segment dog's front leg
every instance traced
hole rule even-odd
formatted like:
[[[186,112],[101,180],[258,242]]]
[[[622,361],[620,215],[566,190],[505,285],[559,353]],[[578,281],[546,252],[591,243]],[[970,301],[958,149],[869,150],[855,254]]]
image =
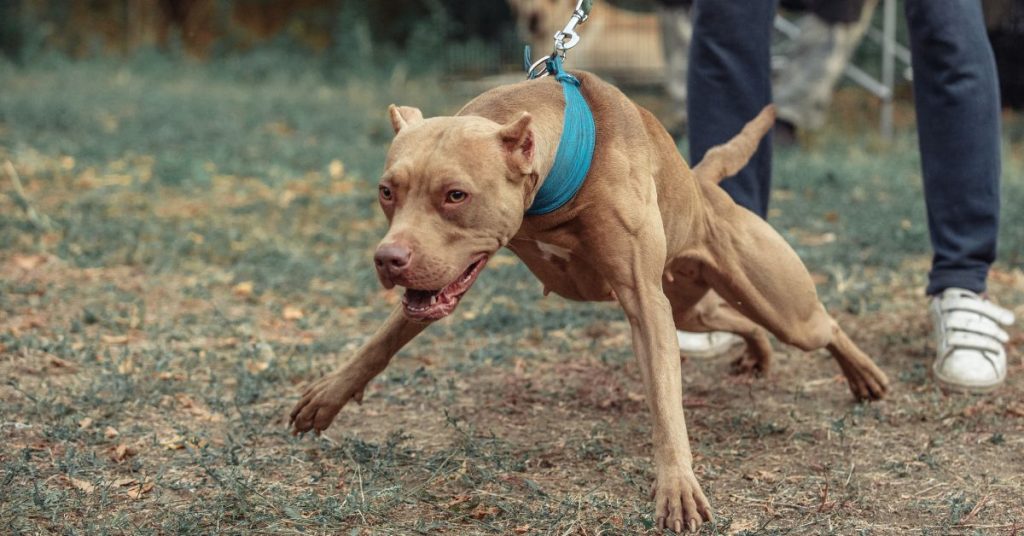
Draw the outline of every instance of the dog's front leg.
[[[630,323],[634,350],[645,387],[647,400],[653,419],[653,442],[656,479],[652,492],[657,525],[662,528],[667,527],[679,532],[686,528],[693,530],[712,518],[710,506],[693,473],[692,459],[683,412],[680,361],[670,303],[662,289],[661,278],[665,263],[665,240],[660,218],[617,240],[602,236],[602,250],[612,254],[599,261]]]
[[[350,400],[361,401],[364,389],[369,382],[386,368],[392,357],[407,343],[426,328],[428,324],[409,321],[404,315],[402,306],[397,306],[377,331],[341,368],[315,382],[306,389],[290,415],[290,422],[296,434],[312,430],[318,433],[328,427],[342,407]]]

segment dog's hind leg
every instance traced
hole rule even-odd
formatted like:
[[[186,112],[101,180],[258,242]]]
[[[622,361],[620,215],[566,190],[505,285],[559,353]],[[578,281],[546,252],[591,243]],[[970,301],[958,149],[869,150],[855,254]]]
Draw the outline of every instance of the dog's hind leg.
[[[852,392],[858,399],[879,399],[888,391],[888,379],[872,360],[851,341],[818,300],[814,283],[800,259],[780,235],[759,217],[737,205],[718,186],[706,184],[702,189],[715,212],[714,227],[706,246],[712,257],[702,276],[733,307],[777,336],[781,341],[807,351],[826,347],[836,360],[847,379]]]
[[[732,362],[733,374],[760,376],[768,372],[771,366],[772,356],[772,348],[766,330],[730,306],[711,289],[695,304],[689,307],[681,306],[677,309],[677,302],[673,300],[671,291],[666,288],[666,293],[672,303],[676,329],[693,332],[707,332],[718,331],[734,333],[743,339],[746,344],[745,351]]]
[[[413,322],[404,316],[403,307],[399,305],[370,339],[355,354],[336,371],[318,380],[306,388],[290,415],[290,424],[293,428],[293,433],[298,434],[312,430],[317,433],[327,428],[344,405],[353,399],[361,403],[364,389],[369,382],[386,368],[392,357],[406,344],[426,328],[428,324]]]
[[[733,363],[733,372],[737,374],[761,375],[767,372],[771,366],[772,350],[770,342],[764,329],[731,307],[701,279],[701,262],[695,259],[676,259],[667,269],[663,284],[665,292],[672,306],[673,318],[677,329],[692,332],[702,332],[721,331],[733,333],[741,337],[746,344],[746,350]]]

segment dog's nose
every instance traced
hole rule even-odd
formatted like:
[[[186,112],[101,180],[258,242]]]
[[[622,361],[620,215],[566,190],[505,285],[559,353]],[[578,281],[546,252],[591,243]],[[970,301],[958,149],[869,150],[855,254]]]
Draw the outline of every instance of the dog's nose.
[[[406,246],[396,243],[381,245],[376,251],[374,258],[376,268],[381,275],[389,279],[399,276],[409,265],[411,258],[411,250]]]

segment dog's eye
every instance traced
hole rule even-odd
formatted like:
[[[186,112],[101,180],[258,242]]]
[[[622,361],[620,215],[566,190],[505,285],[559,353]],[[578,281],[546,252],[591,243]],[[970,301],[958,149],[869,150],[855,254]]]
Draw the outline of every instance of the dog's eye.
[[[452,190],[447,193],[446,200],[449,203],[460,203],[464,201],[468,198],[468,194],[462,191],[458,190]]]
[[[382,200],[389,201],[393,198],[393,194],[390,188],[386,186],[381,185],[379,188],[379,195]]]

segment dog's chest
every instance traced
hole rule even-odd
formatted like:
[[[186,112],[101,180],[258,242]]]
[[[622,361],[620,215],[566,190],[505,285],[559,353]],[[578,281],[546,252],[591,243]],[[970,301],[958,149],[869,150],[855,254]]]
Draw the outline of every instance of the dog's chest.
[[[536,239],[516,238],[508,246],[527,266],[536,277],[544,284],[545,292],[553,292],[565,298],[578,301],[603,301],[613,299],[610,287],[602,276],[589,263],[584,252],[580,251],[581,244],[558,244]]]

